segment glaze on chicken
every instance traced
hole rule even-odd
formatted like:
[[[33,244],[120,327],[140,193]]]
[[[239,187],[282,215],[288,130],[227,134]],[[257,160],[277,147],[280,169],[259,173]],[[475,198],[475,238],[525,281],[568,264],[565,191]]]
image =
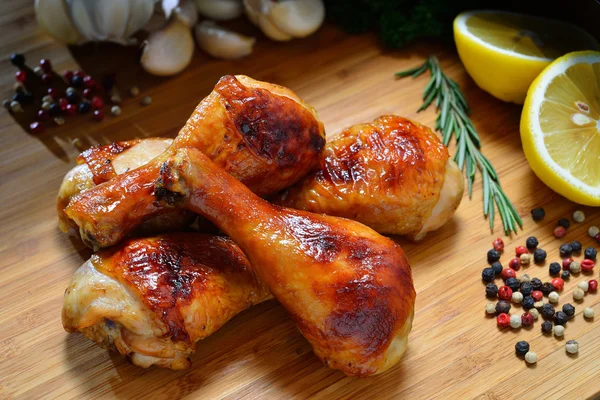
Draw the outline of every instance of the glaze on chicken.
[[[80,332],[104,348],[115,350],[127,357],[135,364],[144,367],[153,365],[174,369],[182,369],[190,366],[189,356],[195,351],[196,342],[212,334],[238,313],[249,307],[272,297],[265,285],[257,278],[246,256],[230,239],[196,233],[180,233],[127,241],[114,248],[97,253],[76,271],[65,293],[62,315],[63,327],[69,332]]]
[[[247,256],[257,273],[278,300],[288,311],[302,333],[311,344],[316,355],[329,367],[340,370],[349,375],[364,376],[381,373],[397,363],[404,352],[413,317],[415,296],[409,264],[403,251],[396,243],[360,223],[346,219],[275,206],[257,196],[241,183],[221,169],[200,151],[188,148],[178,150],[162,167],[155,192],[158,199],[169,204],[182,206],[207,218],[234,240]]]
[[[419,240],[429,231],[437,229],[451,217],[461,201],[464,187],[462,173],[448,155],[447,149],[429,128],[404,118],[396,116],[382,116],[367,124],[359,124],[345,130],[337,137],[326,144],[320,163],[320,168],[272,200],[277,204],[303,210],[348,218],[361,222],[381,233],[388,234],[406,235]]]
[[[260,196],[271,195],[295,183],[316,167],[325,142],[323,125],[317,118],[315,110],[306,104],[287,88],[269,83],[256,81],[246,76],[224,76],[217,84],[212,92],[197,107],[170,147],[162,154],[143,166],[113,177],[108,181],[87,190],[73,197],[65,209],[65,215],[79,227],[82,240],[90,247],[96,249],[114,245],[135,228],[148,219],[167,212],[153,197],[154,184],[163,162],[180,148],[194,148],[203,152],[228,173],[238,179]]]

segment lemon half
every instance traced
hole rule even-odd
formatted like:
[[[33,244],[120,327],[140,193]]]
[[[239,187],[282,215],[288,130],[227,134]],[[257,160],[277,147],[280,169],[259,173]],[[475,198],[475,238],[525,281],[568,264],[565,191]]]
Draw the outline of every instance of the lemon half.
[[[564,22],[543,18],[498,11],[470,11],[459,14],[454,21],[454,36],[459,56],[467,71],[479,87],[502,100],[523,105],[529,86],[541,71],[556,58],[570,52],[578,50],[598,50],[598,44],[594,38],[578,27]]]
[[[536,78],[528,92],[521,118],[521,135],[524,152],[532,169],[541,180],[556,192],[577,203],[593,206],[600,206],[600,52],[592,51],[570,53],[554,61]]]

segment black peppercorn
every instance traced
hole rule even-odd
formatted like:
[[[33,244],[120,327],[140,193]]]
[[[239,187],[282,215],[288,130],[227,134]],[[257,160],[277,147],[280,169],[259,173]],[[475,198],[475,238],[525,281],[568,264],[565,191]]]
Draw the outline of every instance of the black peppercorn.
[[[491,264],[491,268],[492,268],[496,276],[500,275],[502,271],[503,267],[500,262],[495,262]]]
[[[484,268],[482,271],[482,280],[485,282],[491,282],[493,281],[495,277],[495,273],[493,269],[488,267],[489,268]]]
[[[24,92],[18,92],[13,95],[13,101],[15,101],[21,104],[24,104],[25,101],[24,96]]]
[[[524,341],[520,341],[516,343],[515,348],[516,354],[519,356],[524,356],[530,350],[530,346],[528,342]]]
[[[552,328],[553,328],[552,322],[548,321],[544,321],[541,325],[541,329],[543,333],[548,333],[552,332]]]
[[[570,244],[564,244],[560,246],[559,251],[561,257],[564,258],[570,257],[573,251],[573,250]]]
[[[25,58],[22,54],[18,53],[13,53],[10,58],[10,62],[15,66],[20,69],[24,67],[25,65]]]
[[[569,219],[565,218],[560,218],[557,223],[558,225],[563,227],[566,229],[568,229],[570,227],[570,223]]]
[[[537,238],[532,236],[532,237],[527,238],[526,242],[526,246],[530,251],[536,249],[539,243]]]
[[[539,278],[535,278],[535,277],[530,280],[530,284],[531,284],[533,289],[536,290],[541,290],[542,284],[541,280]]]
[[[547,303],[543,305],[541,309],[541,313],[544,319],[549,319],[553,318],[555,314],[555,310],[553,306],[551,304]]]
[[[502,300],[501,300],[497,302],[496,307],[496,314],[506,313],[507,314],[510,312],[511,306],[509,302]]]
[[[520,291],[523,295],[524,296],[529,296],[533,292],[533,288],[531,284],[527,282],[523,282],[520,287]]]
[[[66,98],[69,104],[77,104],[79,101],[79,94],[78,96],[77,92],[69,92],[68,94],[67,92]]]
[[[550,292],[555,291],[555,290],[554,286],[549,282],[545,282],[542,286],[541,289],[542,293],[546,296],[548,296]]]
[[[90,111],[91,107],[91,103],[87,101],[82,101],[78,106],[78,112],[82,114],[84,114]]]
[[[543,208],[539,207],[531,210],[531,213],[533,220],[537,222],[543,220],[545,216],[545,211]]]
[[[574,316],[575,312],[575,307],[569,303],[563,305],[562,310],[568,317],[570,317]]]
[[[566,280],[570,279],[570,271],[566,270],[564,271],[562,271],[561,276],[562,279],[566,281]]]
[[[578,241],[574,241],[570,244],[572,249],[572,250],[574,253],[578,253],[581,252],[582,248],[582,244]]]
[[[505,285],[509,287],[510,287],[513,292],[518,291],[520,287],[520,281],[516,278],[509,278],[505,281]]]
[[[32,104],[34,101],[34,97],[32,93],[28,91],[24,91],[23,94],[23,104]]]
[[[488,263],[492,264],[494,262],[499,261],[499,260],[501,256],[500,252],[494,249],[490,249],[487,253],[487,257]]]
[[[560,273],[562,268],[560,264],[556,262],[554,262],[549,265],[549,273],[551,276],[555,276],[559,274]]]
[[[498,286],[493,283],[488,283],[486,286],[485,293],[486,291],[486,296],[489,297],[493,298],[497,296],[498,290]]]
[[[555,325],[562,325],[562,326],[566,325],[569,318],[566,313],[562,311],[559,311],[555,313],[554,317],[554,321]]]
[[[584,257],[585,259],[589,259],[595,261],[597,256],[597,251],[596,249],[592,247],[589,247],[585,249],[584,253]]]
[[[60,115],[61,111],[62,111],[59,105],[60,104],[54,103],[53,102],[48,110],[48,112],[49,114],[54,117]]]
[[[541,263],[545,261],[547,256],[547,255],[546,251],[540,248],[539,248],[534,251],[534,259],[535,263]]]
[[[71,81],[71,86],[76,87],[74,88],[79,88],[83,87],[84,84],[83,77],[77,75],[73,77]]]
[[[525,296],[522,301],[521,303],[523,308],[527,310],[528,310],[534,307],[535,301],[532,296]]]

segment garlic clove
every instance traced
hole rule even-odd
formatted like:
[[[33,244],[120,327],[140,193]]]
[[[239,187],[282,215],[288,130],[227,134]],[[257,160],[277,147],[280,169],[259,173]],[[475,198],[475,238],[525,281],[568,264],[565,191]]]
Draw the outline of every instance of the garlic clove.
[[[292,39],[292,36],[282,31],[271,22],[268,17],[273,3],[271,0],[244,0],[243,4],[248,17],[254,24],[258,26],[265,35],[274,40],[279,41],[287,41]]]
[[[201,15],[214,20],[221,21],[231,20],[237,18],[243,14],[244,8],[241,0],[195,0],[195,4],[198,11]]]
[[[292,39],[292,36],[282,31],[276,26],[272,23],[268,16],[264,14],[258,14],[258,25],[265,35],[273,40],[278,41],[288,41]]]
[[[198,12],[192,0],[181,0],[179,6],[175,8],[174,13],[176,16],[184,22],[191,28],[197,23],[198,19]]]
[[[322,25],[325,15],[325,8],[322,0],[295,0],[289,1],[273,2],[268,13],[269,21],[281,31],[294,37],[305,37],[313,33]]]
[[[167,76],[176,74],[182,71],[191,61],[194,49],[194,44],[191,31],[187,24],[178,18],[172,18],[163,28],[150,34],[144,46],[141,58],[141,64],[146,71],[152,74],[162,76]]]
[[[254,25],[259,26],[259,17],[261,13],[265,13],[263,9],[263,4],[269,4],[264,2],[261,0],[243,0],[243,4],[246,14],[249,19]]]
[[[87,0],[87,4],[92,3],[89,9],[92,9],[91,14],[98,30],[103,33],[103,40],[114,41],[120,41],[125,31],[129,17],[129,3],[121,0],[104,0],[100,1],[94,0]]]
[[[80,42],[82,38],[75,27],[67,10],[64,0],[35,0],[35,10],[37,21],[41,28],[57,40],[67,44],[75,44]]]
[[[214,57],[228,60],[237,59],[251,54],[255,39],[251,37],[245,36],[221,27],[212,21],[205,20],[196,26],[194,30],[196,39],[200,48],[209,54]]]
[[[154,0],[129,0],[130,13],[130,17],[125,30],[123,37],[128,38],[133,34],[141,29],[148,23],[154,12]]]
[[[107,36],[96,24],[96,18],[91,18],[94,16],[95,2],[92,0],[67,0],[69,5],[70,3],[71,15],[73,22],[77,29],[85,39],[93,41],[100,41],[105,40]]]

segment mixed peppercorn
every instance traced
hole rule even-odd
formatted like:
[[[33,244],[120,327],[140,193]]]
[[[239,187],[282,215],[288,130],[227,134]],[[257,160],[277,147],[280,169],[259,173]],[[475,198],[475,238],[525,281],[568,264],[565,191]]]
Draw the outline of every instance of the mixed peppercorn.
[[[541,329],[543,334],[553,333],[557,337],[564,336],[567,323],[575,314],[575,307],[567,302],[558,311],[555,307],[560,301],[560,292],[564,291],[565,283],[574,274],[593,272],[597,256],[597,250],[593,247],[583,248],[582,242],[576,241],[561,244],[558,251],[563,262],[551,262],[548,266],[548,274],[552,277],[549,282],[543,282],[537,277],[531,278],[526,274],[517,277],[517,272],[532,261],[538,264],[544,264],[548,256],[546,251],[539,247],[539,240],[533,236],[526,239],[525,246],[516,246],[515,257],[509,260],[507,266],[503,268],[500,260],[506,245],[500,238],[494,240],[487,254],[487,260],[490,265],[482,270],[482,279],[486,284],[486,296],[491,299],[498,298],[497,304],[489,303],[486,307],[486,313],[495,315],[498,327],[516,329],[533,325],[542,316]],[[574,301],[582,301],[587,292],[596,292],[598,288],[598,281],[594,279],[580,281],[573,292]],[[515,346],[516,354],[530,363],[537,362],[537,354],[530,351],[529,343],[520,340]],[[560,218],[553,234],[558,238],[564,237],[571,226],[571,221],[566,218]],[[544,208],[535,208],[531,213],[534,221],[541,221],[545,216]],[[600,229],[592,225],[588,230],[588,235],[600,243]],[[575,354],[578,350],[578,343],[570,340],[566,343],[567,352]],[[592,320],[595,314],[593,308],[587,307],[582,313],[587,320]],[[586,219],[583,212],[577,211],[573,215],[574,222],[581,223]],[[512,304],[520,304],[524,312],[511,314]],[[503,285],[498,286],[494,281],[498,277],[503,280]],[[582,261],[577,261],[573,258],[583,256]],[[542,301],[545,295],[549,301]]]

